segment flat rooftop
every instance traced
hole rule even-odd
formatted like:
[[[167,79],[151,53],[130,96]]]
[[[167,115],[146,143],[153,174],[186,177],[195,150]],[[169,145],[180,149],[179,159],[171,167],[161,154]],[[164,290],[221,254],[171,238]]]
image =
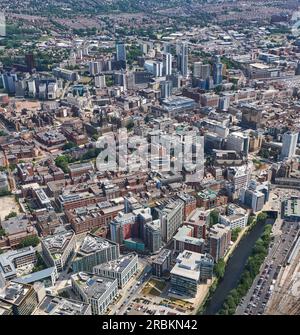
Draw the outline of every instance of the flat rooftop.
[[[0,299],[1,299],[11,304],[18,305],[21,303],[28,292],[31,286],[30,285],[18,283],[11,281],[8,285],[1,290],[0,291]]]
[[[50,236],[47,237],[42,240],[43,244],[47,247],[51,254],[54,259],[59,259],[69,244],[71,240],[75,234],[72,230],[67,232],[61,232],[54,235]]]
[[[175,275],[191,279],[193,280],[198,281],[200,277],[200,263],[205,260],[212,263],[214,262],[211,256],[207,254],[202,254],[186,250],[185,251],[179,254],[176,260],[176,264],[175,265],[171,271],[171,275]]]
[[[133,253],[132,253],[121,257],[116,260],[110,261],[107,263],[101,264],[95,267],[95,268],[103,270],[113,271],[115,272],[122,273],[135,258],[137,258],[137,254]]]
[[[97,300],[101,298],[106,291],[110,289],[110,288],[114,283],[115,281],[117,284],[117,279],[112,279],[105,277],[99,276],[92,274],[84,272],[80,272],[71,276],[71,277],[80,287],[89,298],[97,299]]]
[[[89,308],[89,304],[79,301],[66,299],[62,297],[46,295],[46,296],[38,308],[34,315],[82,315],[86,314]]]
[[[95,236],[91,234],[87,234],[80,246],[79,251],[80,255],[82,256],[86,256],[95,253],[95,252],[110,248],[110,247],[117,246],[117,244],[112,241],[99,237]]]

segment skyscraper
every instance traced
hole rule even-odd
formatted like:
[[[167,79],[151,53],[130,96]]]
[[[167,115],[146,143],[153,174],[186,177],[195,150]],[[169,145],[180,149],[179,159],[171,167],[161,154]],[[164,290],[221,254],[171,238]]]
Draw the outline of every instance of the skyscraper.
[[[295,155],[298,139],[299,133],[289,131],[283,134],[283,143],[281,153],[281,159],[290,158],[294,156]]]
[[[188,46],[186,42],[183,42],[181,46],[180,53],[180,68],[181,74],[185,77],[187,77],[188,73]]]
[[[167,76],[172,74],[172,55],[169,53],[164,53],[163,56],[163,75]]]
[[[201,62],[195,62],[193,65],[193,75],[196,79],[197,78],[205,80],[210,77],[210,64],[204,64]]]
[[[126,68],[126,48],[124,43],[122,42],[120,42],[116,44],[116,59],[119,63],[121,68]]]
[[[172,81],[168,80],[170,81],[163,81],[160,83],[161,89],[161,98],[164,99],[169,98],[171,96],[172,88]]]
[[[214,57],[213,70],[213,79],[214,85],[219,85],[221,84],[223,79],[222,77],[223,65],[220,60],[220,56],[216,56]]]

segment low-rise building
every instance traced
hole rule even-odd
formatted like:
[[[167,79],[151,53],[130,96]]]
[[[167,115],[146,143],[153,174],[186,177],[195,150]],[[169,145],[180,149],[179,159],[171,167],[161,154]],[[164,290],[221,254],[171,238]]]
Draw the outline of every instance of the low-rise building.
[[[53,267],[47,268],[40,271],[35,272],[15,279],[14,281],[21,284],[33,284],[37,282],[43,284],[45,288],[51,287],[55,285],[58,276],[57,269],[55,266]]]
[[[219,215],[219,223],[226,226],[230,227],[231,230],[238,228],[242,229],[246,227],[247,226],[248,218],[248,214],[246,210],[233,204],[229,204],[227,210],[227,215]]]
[[[17,274],[17,269],[28,265],[32,265],[36,263],[36,252],[34,248],[30,246],[25,248],[15,250],[11,250],[4,253],[0,255],[0,274],[5,280],[9,280],[15,278]]]

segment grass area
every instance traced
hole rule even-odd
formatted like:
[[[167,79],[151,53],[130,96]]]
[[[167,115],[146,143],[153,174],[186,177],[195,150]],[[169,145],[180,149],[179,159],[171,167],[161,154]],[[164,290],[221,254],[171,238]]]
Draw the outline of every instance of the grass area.
[[[144,295],[148,295],[159,296],[166,286],[166,284],[165,282],[154,279],[151,279],[145,286],[142,291],[143,296]]]

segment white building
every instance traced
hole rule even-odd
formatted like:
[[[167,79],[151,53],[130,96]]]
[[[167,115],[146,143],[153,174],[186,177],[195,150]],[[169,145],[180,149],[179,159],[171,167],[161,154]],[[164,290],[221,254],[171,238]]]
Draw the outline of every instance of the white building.
[[[227,215],[220,215],[219,218],[219,223],[226,226],[230,227],[231,230],[238,228],[242,229],[246,227],[248,220],[248,215],[246,210],[231,203],[228,207],[227,211]]]
[[[116,278],[114,279],[107,278],[84,272],[80,272],[71,276],[72,288],[76,294],[83,302],[90,303],[93,315],[103,315],[107,310],[109,306],[114,300],[118,293],[118,282]]]
[[[283,142],[281,154],[281,159],[290,158],[292,158],[295,154],[297,146],[298,139],[299,133],[295,133],[290,131],[285,133],[284,132],[283,139],[282,143]]]
[[[101,276],[114,279],[117,278],[119,288],[123,288],[136,273],[138,269],[138,257],[136,253],[132,253],[121,257],[116,260],[111,261],[94,267],[93,272],[98,275]]]
[[[58,272],[62,271],[65,267],[70,258],[73,254],[75,249],[76,243],[75,233],[72,230],[67,232],[61,232],[54,235],[49,236],[43,239],[42,240],[42,249],[45,259],[49,266],[56,266]]]

